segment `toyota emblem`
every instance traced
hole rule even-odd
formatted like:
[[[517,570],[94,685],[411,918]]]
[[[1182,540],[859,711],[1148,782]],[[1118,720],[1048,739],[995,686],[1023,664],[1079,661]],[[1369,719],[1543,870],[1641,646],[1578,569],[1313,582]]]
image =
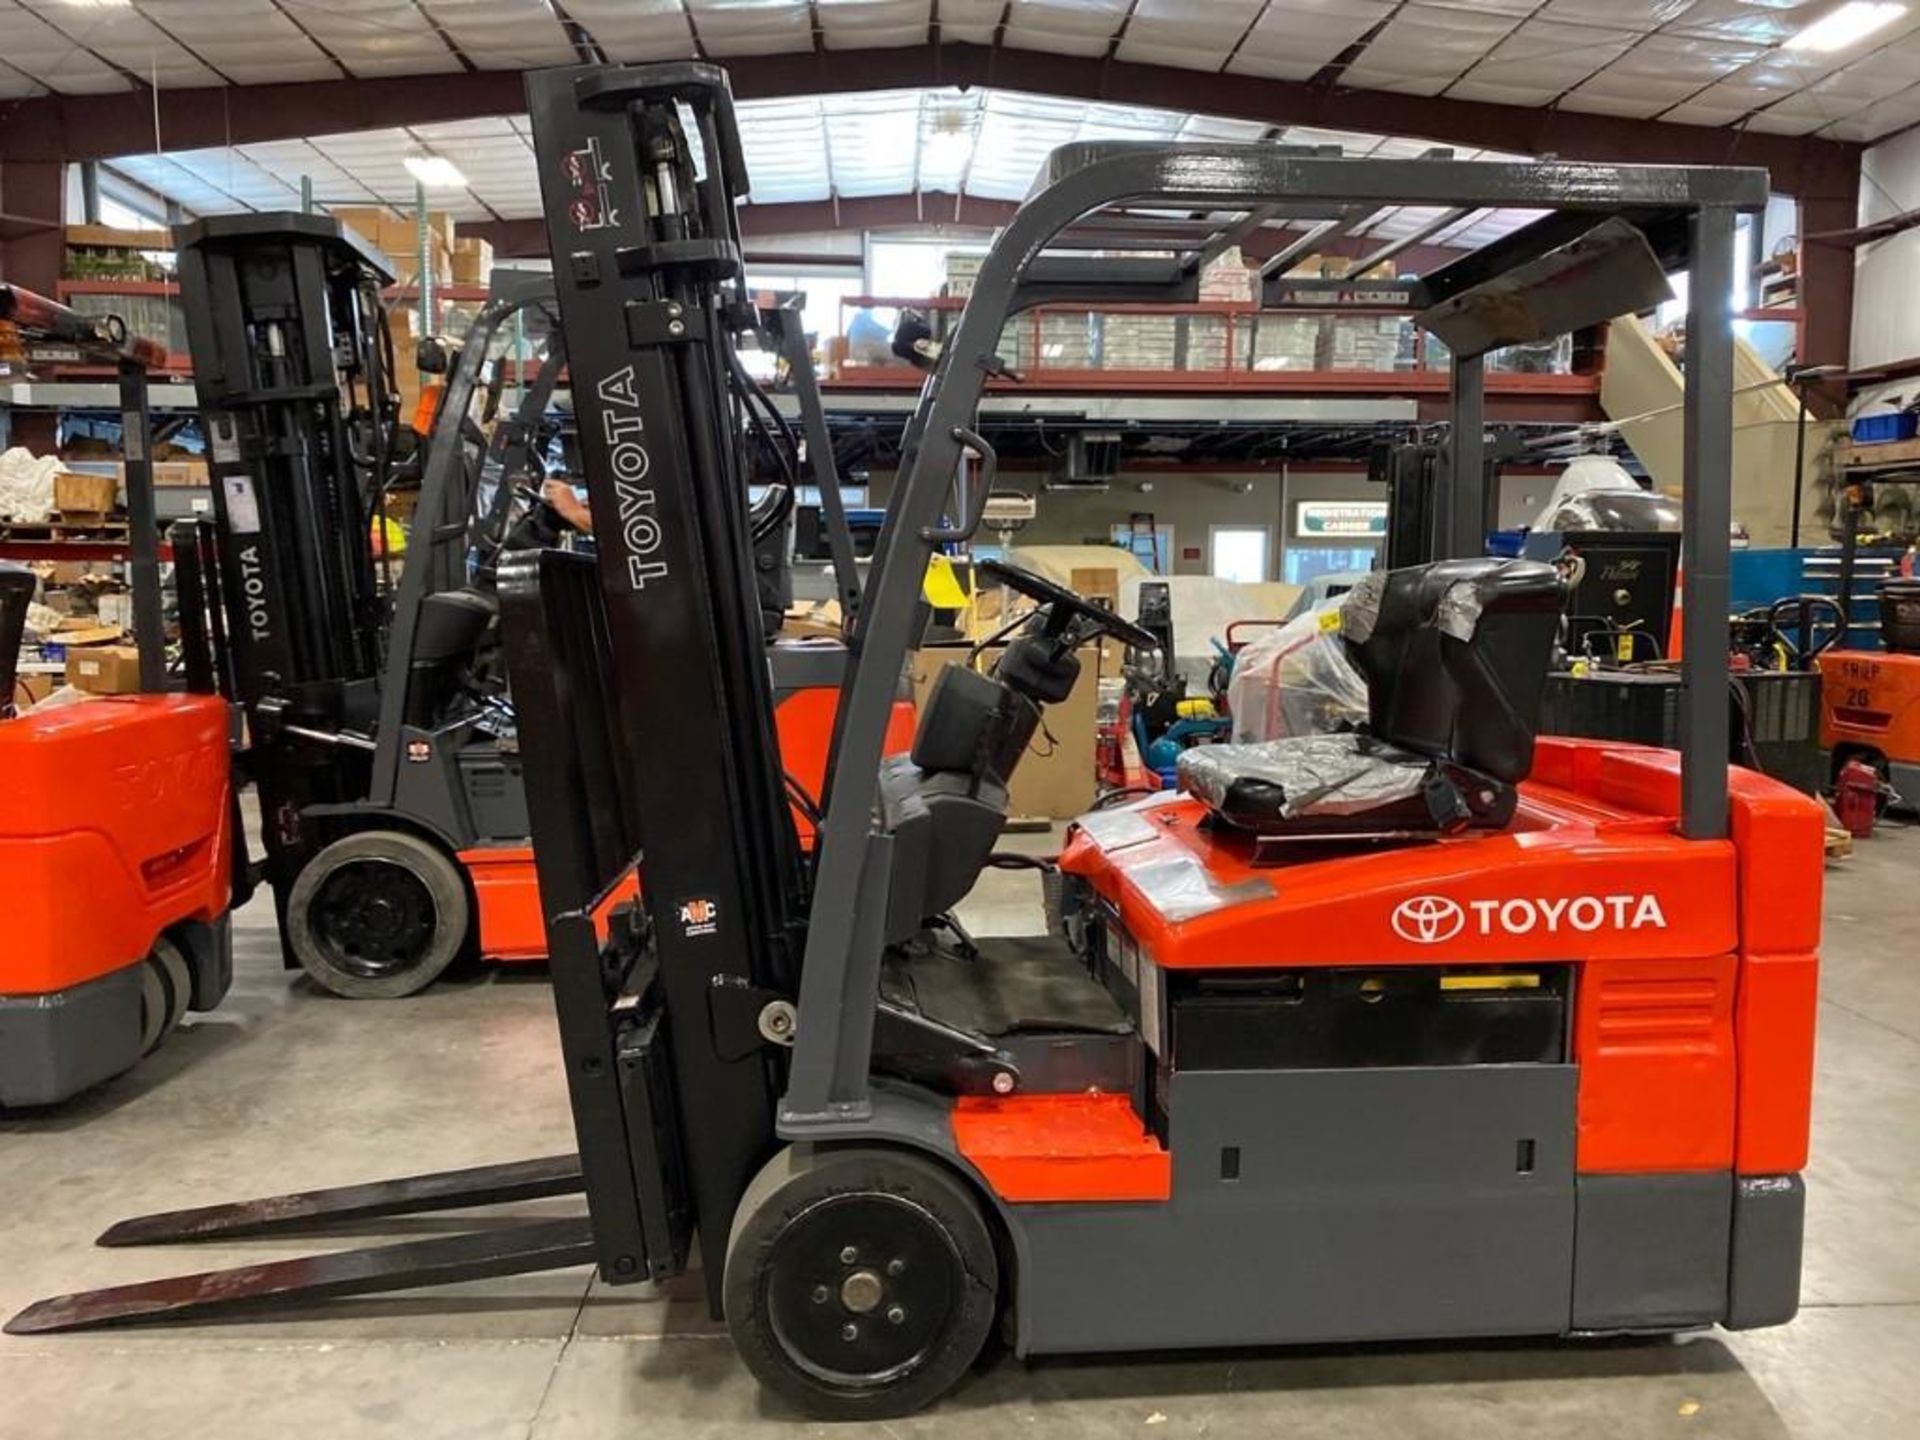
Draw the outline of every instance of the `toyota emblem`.
[[[1463,908],[1458,902],[1442,896],[1422,895],[1403,900],[1394,910],[1391,917],[1392,928],[1402,939],[1418,944],[1437,944],[1451,939],[1462,930],[1465,920]]]

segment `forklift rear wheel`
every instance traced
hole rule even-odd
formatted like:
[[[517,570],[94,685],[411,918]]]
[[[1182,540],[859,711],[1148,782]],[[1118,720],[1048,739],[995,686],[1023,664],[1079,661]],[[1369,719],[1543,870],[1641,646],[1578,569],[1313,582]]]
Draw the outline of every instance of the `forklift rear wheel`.
[[[937,1165],[907,1152],[872,1148],[819,1149],[803,1146],[786,1148],[772,1159],[744,1193],[730,1237],[724,1280],[724,1306],[731,1335],[746,1364],[761,1382],[813,1415],[836,1421],[904,1416],[933,1401],[956,1383],[979,1354],[994,1322],[998,1281],[996,1254],[986,1222],[968,1188]]]
[[[191,996],[191,973],[185,956],[174,942],[161,936],[142,965],[141,1024],[141,1054],[145,1055],[153,1052],[186,1014]]]
[[[286,905],[290,944],[307,975],[326,989],[345,998],[399,998],[419,992],[437,978],[463,948],[470,923],[470,902],[460,873],[453,860],[434,844],[402,831],[365,831],[346,836],[323,849],[297,876]]]

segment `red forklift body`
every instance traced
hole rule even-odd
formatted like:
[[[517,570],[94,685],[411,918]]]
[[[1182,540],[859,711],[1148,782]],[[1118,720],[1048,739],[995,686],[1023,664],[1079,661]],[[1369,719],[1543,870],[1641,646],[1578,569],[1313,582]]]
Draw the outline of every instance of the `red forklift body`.
[[[224,947],[212,937],[228,906],[231,881],[228,706],[214,696],[143,696],[108,697],[0,723],[0,863],[10,907],[7,941],[0,956],[0,1103],[47,1103],[128,1067],[141,1054],[141,966],[164,936],[175,939],[193,971],[193,1009],[211,1008],[228,985]]]
[[[1797,1171],[1805,1162],[1811,1086],[1824,824],[1818,801],[1749,770],[1730,772],[1733,835],[1726,841],[1688,841],[1675,833],[1680,765],[1674,751],[1542,737],[1520,811],[1508,830],[1365,854],[1258,862],[1246,841],[1209,828],[1201,801],[1171,794],[1137,803],[1130,812],[1146,823],[1105,845],[1081,827],[1063,854],[1061,868],[1089,879],[1140,956],[1162,973],[1335,967],[1440,967],[1443,990],[1529,989],[1540,978],[1525,967],[1573,964],[1572,1057],[1580,1069],[1577,1157],[1581,1173],[1735,1170],[1745,1175]]]

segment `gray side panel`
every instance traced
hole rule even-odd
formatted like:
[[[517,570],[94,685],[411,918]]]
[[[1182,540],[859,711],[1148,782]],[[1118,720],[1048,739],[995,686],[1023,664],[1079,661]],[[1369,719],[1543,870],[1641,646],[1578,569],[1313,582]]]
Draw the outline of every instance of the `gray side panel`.
[[[52,1104],[130,1068],[139,1058],[141,1027],[141,966],[132,965],[57,993],[27,996],[0,996],[0,1105],[16,1106]]]
[[[1799,1175],[1738,1178],[1734,1190],[1729,1302],[1725,1324],[1733,1330],[1787,1323],[1796,1315],[1799,1305],[1805,1200],[1805,1186]]]
[[[1169,1110],[1174,1167],[1173,1198],[1165,1205],[1010,1205],[1025,1262],[1018,1286],[1022,1350],[1046,1352],[1560,1332],[1567,1328],[1573,1271],[1575,1069],[1567,1065],[1180,1074],[1172,1080]],[[1238,1179],[1222,1179],[1223,1150],[1238,1149]]]
[[[1732,1219],[1732,1177],[1726,1172],[1676,1174],[1586,1175],[1579,1180],[1573,1325],[1576,1330],[1666,1329],[1720,1322],[1727,1312],[1729,1255]]]

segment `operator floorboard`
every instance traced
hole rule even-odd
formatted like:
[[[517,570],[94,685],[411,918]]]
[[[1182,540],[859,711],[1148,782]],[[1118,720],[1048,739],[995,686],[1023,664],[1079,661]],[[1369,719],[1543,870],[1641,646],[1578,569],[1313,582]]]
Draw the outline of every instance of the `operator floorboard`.
[[[1092,977],[1065,941],[1050,935],[975,939],[976,956],[944,942],[889,951],[882,975],[883,996],[945,1023],[988,1037],[1059,1031],[1122,1035],[1132,1033],[1133,1025],[1105,988]]]

